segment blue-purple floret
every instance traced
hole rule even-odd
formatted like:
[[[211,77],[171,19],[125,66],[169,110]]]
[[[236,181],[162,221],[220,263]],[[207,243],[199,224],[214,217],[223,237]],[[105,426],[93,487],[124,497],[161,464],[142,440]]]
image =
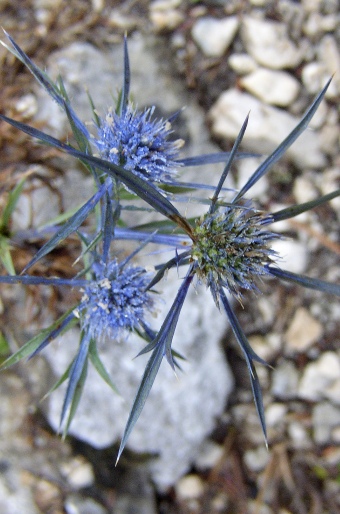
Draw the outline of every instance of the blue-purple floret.
[[[95,279],[85,288],[81,304],[78,310],[83,329],[90,332],[91,336],[96,339],[107,336],[117,337],[121,331],[132,331],[144,325],[146,312],[152,308],[153,302],[150,293],[144,290],[150,281],[150,276],[144,268],[131,266],[124,268],[114,261],[106,265],[98,262],[93,264]]]
[[[142,178],[151,180],[153,182],[170,182],[180,164],[175,162],[179,154],[179,149],[182,145],[182,140],[170,140],[171,131],[171,123],[167,120],[157,120],[153,118],[154,107],[145,110],[140,112],[134,109],[129,105],[124,112],[120,115],[110,110],[98,129],[98,137],[94,140],[101,157],[115,164],[123,166]]]

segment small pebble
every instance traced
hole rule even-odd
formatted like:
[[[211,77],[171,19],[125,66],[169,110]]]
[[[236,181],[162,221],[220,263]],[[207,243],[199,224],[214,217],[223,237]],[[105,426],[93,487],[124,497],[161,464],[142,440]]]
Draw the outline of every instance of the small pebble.
[[[103,506],[91,498],[86,498],[76,495],[71,495],[66,498],[64,506],[66,514],[105,514],[107,511]]]
[[[242,23],[241,36],[247,52],[260,64],[268,68],[277,69],[294,68],[300,64],[304,56],[303,49],[296,47],[294,43],[287,37],[286,27],[283,23],[279,23],[268,20],[261,20],[251,16],[245,16]]]
[[[268,427],[274,427],[275,425],[283,423],[284,421],[285,416],[287,412],[287,407],[286,405],[282,403],[274,402],[267,407],[265,413],[266,422]]]
[[[270,455],[265,446],[260,446],[253,450],[247,450],[244,454],[244,461],[249,470],[256,472],[260,472],[265,468],[269,461]]]
[[[187,475],[183,477],[179,480],[175,486],[175,489],[178,500],[191,500],[200,498],[204,492],[204,483],[202,479],[197,475],[191,474],[192,475]]]
[[[318,404],[313,408],[312,415],[313,434],[315,442],[318,444],[329,444],[331,436],[332,429],[340,425],[340,409],[327,402],[323,402]]]
[[[288,240],[278,240],[273,242],[272,247],[279,255],[282,260],[280,263],[284,269],[294,273],[303,273],[306,269],[308,261],[308,252],[307,248],[305,244],[301,242],[287,239]]]
[[[296,310],[287,330],[284,337],[286,343],[285,348],[288,352],[303,352],[309,349],[315,342],[319,341],[323,333],[323,328],[320,322],[311,316],[307,309],[301,307]]]
[[[241,92],[236,89],[230,89],[221,94],[210,110],[209,115],[211,123],[212,133],[219,138],[230,140],[235,140],[246,117],[250,113],[249,121],[243,141],[245,147],[250,150],[265,154],[272,152],[287,136],[296,126],[300,118],[273,106],[267,105],[249,94]],[[319,135],[315,132],[310,130],[303,132],[299,138],[299,144],[292,145],[287,152],[287,157],[292,159],[300,169],[310,168],[314,169],[324,166],[326,162],[325,158],[320,149]]]
[[[191,33],[194,40],[206,57],[221,57],[225,52],[233,40],[239,25],[238,17],[234,16],[231,16],[223,19],[217,19],[210,17],[199,18],[192,27],[192,31]]]
[[[76,489],[80,489],[91,486],[94,482],[94,475],[92,467],[90,463],[86,461],[82,456],[78,456],[62,465],[61,469],[63,473],[71,487]]]
[[[26,94],[17,101],[15,106],[18,113],[20,113],[23,118],[30,118],[34,116],[37,112],[38,108],[38,105],[36,97],[32,94]]]
[[[264,68],[258,68],[253,72],[240,80],[240,84],[248,91],[267,104],[276,105],[282,107],[289,106],[296,98],[299,92],[300,87],[299,82],[295,78],[285,71],[271,70]]]
[[[202,444],[200,452],[198,456],[195,461],[195,466],[200,470],[204,470],[213,468],[219,461],[222,458],[224,450],[223,446],[219,445],[211,440],[207,440]]]
[[[334,397],[334,389],[332,393],[332,386],[336,385],[338,392],[340,403],[340,385],[339,381],[340,373],[340,360],[338,355],[334,352],[329,351],[323,353],[317,360],[308,364],[305,369],[301,378],[297,392],[299,397],[311,401],[320,401],[327,396],[327,388]]]
[[[298,380],[298,372],[294,364],[288,361],[281,361],[273,371],[271,393],[278,398],[283,399],[287,399],[296,397],[297,392]]]
[[[257,64],[255,60],[249,55],[245,53],[232,53],[228,59],[228,63],[231,69],[232,69],[239,75],[243,75],[248,74],[254,72],[257,68]]]

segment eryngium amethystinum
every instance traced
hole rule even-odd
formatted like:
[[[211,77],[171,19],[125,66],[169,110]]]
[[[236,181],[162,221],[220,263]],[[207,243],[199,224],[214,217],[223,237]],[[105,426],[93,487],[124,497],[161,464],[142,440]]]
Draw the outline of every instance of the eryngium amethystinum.
[[[153,300],[150,292],[145,290],[151,276],[141,267],[132,266],[122,267],[116,260],[106,264],[95,262],[92,267],[95,277],[84,289],[84,293],[78,311],[83,329],[89,332],[94,339],[99,339],[105,336],[116,337],[123,332],[135,330],[145,323],[145,314],[153,307]]]
[[[155,182],[167,182],[172,180],[175,173],[179,166],[178,162],[179,150],[183,143],[181,139],[171,140],[171,121],[154,118],[154,107],[139,111],[135,110],[130,104],[119,114],[110,109],[105,117],[98,128],[98,135],[94,140],[102,158],[131,171],[142,178]]]

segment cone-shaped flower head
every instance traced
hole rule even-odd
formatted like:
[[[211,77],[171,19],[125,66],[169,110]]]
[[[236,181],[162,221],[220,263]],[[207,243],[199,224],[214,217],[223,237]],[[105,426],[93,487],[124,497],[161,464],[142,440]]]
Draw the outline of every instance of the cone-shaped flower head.
[[[239,299],[242,297],[242,289],[257,290],[256,283],[256,278],[267,273],[266,266],[274,261],[278,257],[276,253],[271,247],[271,242],[279,237],[277,234],[263,229],[263,215],[246,205],[244,206],[233,206],[217,210],[212,213],[208,213],[198,220],[194,229],[194,241],[192,249],[192,258],[196,263],[196,274],[215,292],[217,284],[224,287]]]
[[[144,291],[151,277],[140,267],[123,267],[114,261],[106,265],[98,262],[94,263],[93,267],[95,279],[85,288],[79,311],[82,327],[90,332],[93,338],[109,335],[114,337],[124,330],[131,331],[139,327],[141,322],[144,322],[146,311],[152,309],[153,303],[150,292]]]
[[[102,158],[122,166],[143,178],[146,178],[154,182],[165,182],[171,180],[179,164],[174,161],[178,158],[178,151],[184,141],[180,140],[173,141],[169,139],[172,132],[170,120],[157,120],[153,118],[154,107],[139,112],[129,105],[120,115],[110,110],[98,129],[98,137],[95,142]]]

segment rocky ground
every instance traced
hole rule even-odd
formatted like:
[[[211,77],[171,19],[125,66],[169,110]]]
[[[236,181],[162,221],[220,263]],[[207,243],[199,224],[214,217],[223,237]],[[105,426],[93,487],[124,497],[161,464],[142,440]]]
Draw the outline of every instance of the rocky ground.
[[[86,408],[71,437],[64,443],[54,432],[53,407],[38,403],[50,386],[51,372],[57,373],[57,359],[47,355],[2,373],[0,380],[0,511],[8,514],[63,513],[71,514],[132,513],[222,513],[296,514],[340,512],[340,353],[339,349],[340,303],[333,297],[272,281],[264,283],[262,296],[249,296],[236,311],[253,347],[273,367],[257,369],[263,389],[270,451],[266,450],[254,407],[245,365],[227,327],[217,329],[226,334],[214,352],[222,349],[232,372],[222,392],[220,409],[189,449],[176,470],[176,444],[160,460],[163,471],[172,455],[172,479],[152,464],[148,455],[127,451],[119,467],[113,467],[117,448],[113,440],[99,448],[85,431]],[[175,0],[110,2],[103,0],[75,0],[70,2],[42,0],[0,0],[1,24],[35,61],[52,73],[60,70],[79,110],[86,109],[83,90],[85,84],[99,103],[119,85],[122,35],[127,31],[131,56],[134,94],[141,106],[155,103],[163,116],[187,104],[177,130],[180,137],[188,140],[188,154],[229,148],[247,113],[252,112],[243,148],[267,154],[284,138],[331,74],[335,77],[312,125],[287,156],[252,192],[260,206],[269,210],[308,200],[339,187],[340,171],[339,145],[340,45],[339,3],[335,0],[271,1],[266,0],[185,2]],[[0,124],[1,179],[1,201],[24,174],[30,174],[21,209],[13,221],[18,230],[41,222],[73,201],[71,183],[77,183],[77,194],[87,196],[80,169],[70,169],[54,150],[36,145],[7,125]],[[329,204],[277,227],[287,238],[280,248],[287,269],[336,282],[340,281],[339,260],[340,201],[334,200]],[[4,49],[0,47],[0,112],[42,127],[64,139],[67,135],[64,121],[48,99],[39,92],[27,71]],[[43,323],[50,322],[69,300],[61,291],[46,292],[31,288],[25,297],[20,287],[1,287],[0,298],[2,333],[12,345],[25,340]],[[68,275],[73,252],[72,242],[45,261],[37,272]],[[243,183],[257,164],[252,158],[237,164],[233,178],[236,186]],[[34,248],[16,248],[14,252],[16,268],[21,270]],[[92,428],[92,434],[107,433],[110,419],[93,410],[98,427]],[[182,425],[168,427],[168,445]],[[92,412],[96,399],[87,398]],[[235,387],[226,402],[232,381]],[[183,405],[184,415],[191,407]]]

